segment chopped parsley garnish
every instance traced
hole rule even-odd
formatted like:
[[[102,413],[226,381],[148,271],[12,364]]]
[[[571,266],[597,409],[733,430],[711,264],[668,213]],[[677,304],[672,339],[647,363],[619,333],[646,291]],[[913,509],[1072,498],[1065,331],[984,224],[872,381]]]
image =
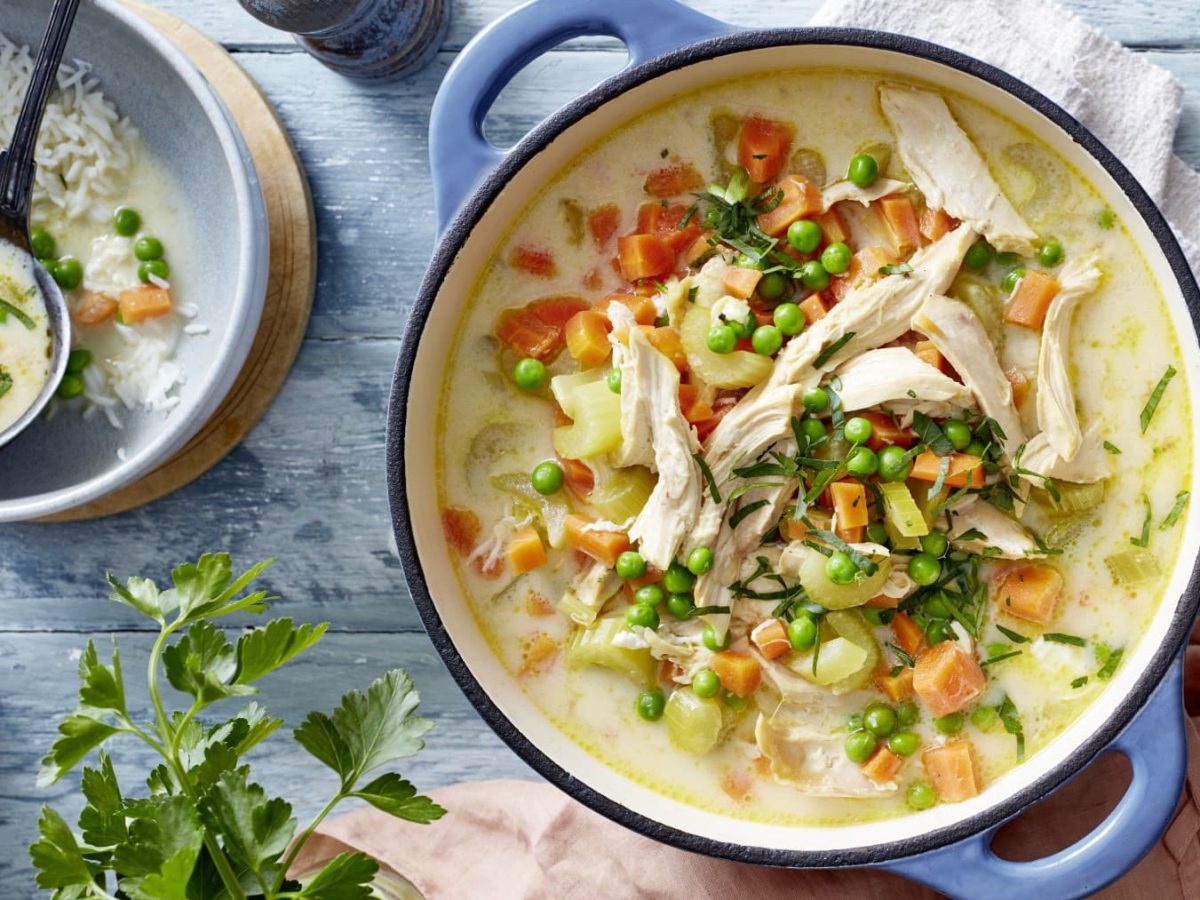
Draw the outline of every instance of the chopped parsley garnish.
[[[1023,653],[1021,649],[1016,649],[993,656],[991,656],[979,664],[982,667],[986,667],[992,664],[1007,660]]]
[[[1144,518],[1142,527],[1140,537],[1131,537],[1129,540],[1132,545],[1143,548],[1147,547],[1149,542],[1152,513],[1150,502],[1148,496],[1143,493],[1142,498],[1145,509]]]
[[[877,564],[869,557],[855,549],[832,532],[816,529],[809,523],[809,534],[818,540],[822,541],[828,546],[847,554],[859,570],[869,576],[875,573],[878,568]]]
[[[0,323],[10,314],[28,329],[33,330],[36,326],[34,320],[18,307],[7,301],[0,299]]]
[[[1173,507],[1160,525],[1160,530],[1166,530],[1175,525],[1186,508],[1190,498],[1190,491],[1184,490],[1178,493]]]
[[[960,542],[976,541],[985,540],[986,536],[983,532],[976,528],[972,528],[953,536],[952,540]]]
[[[1049,642],[1065,644],[1078,647],[1082,647],[1086,645],[1086,640],[1079,636],[1063,633],[1044,633],[1043,639]]]
[[[1022,723],[1017,709],[1011,698],[1006,695],[997,710],[999,717],[1007,732],[1015,736],[1016,740],[1016,755],[1018,760],[1023,760],[1025,753],[1025,741]]]
[[[660,152],[660,158],[666,159],[669,155],[669,148],[663,148]]]
[[[0,397],[3,397],[12,387],[14,382],[11,375],[4,367],[0,366]]]
[[[1030,639],[1026,636],[1007,628],[1002,625],[997,624],[996,627],[1003,635],[1011,641],[1018,644],[1028,642]]]
[[[879,268],[878,273],[881,275],[888,275],[897,274],[905,276],[909,275],[914,271],[912,266],[908,262],[885,265]]]
[[[1104,680],[1110,679],[1115,672],[1123,657],[1123,648],[1112,649],[1102,642],[1098,642],[1095,646],[1095,653],[1097,660],[1101,663],[1101,667],[1097,673],[1097,678]]]
[[[722,501],[715,479],[711,470],[699,452],[693,454],[693,458],[697,463],[701,470],[710,492],[713,502],[720,504]]]
[[[855,336],[855,332],[847,332],[838,339],[823,350],[812,363],[812,367],[819,370],[840,350]]]
[[[1116,220],[1116,216],[1111,208],[1106,207],[1097,214],[1097,223],[1100,228],[1106,230],[1110,230],[1115,226]]]
[[[1111,454],[1116,455],[1120,455],[1122,452],[1116,445],[1106,440],[1103,444],[1104,449]]]
[[[757,510],[770,504],[769,499],[760,499],[751,503],[742,506],[731,515],[729,519],[729,528],[734,529],[747,517]]]
[[[923,443],[934,453],[939,456],[946,457],[955,451],[953,445],[940,426],[935,423],[931,418],[916,410],[913,414],[913,428],[917,433]],[[936,490],[929,493],[936,493]]]
[[[1146,432],[1165,391],[1170,381],[1177,373],[1174,367],[1169,365],[1165,372],[1156,385],[1141,412],[1140,418],[1141,434]]]
[[[1077,689],[1081,688],[1087,684],[1089,680],[1088,676],[1084,675],[1072,680],[1071,685],[1072,689]]]

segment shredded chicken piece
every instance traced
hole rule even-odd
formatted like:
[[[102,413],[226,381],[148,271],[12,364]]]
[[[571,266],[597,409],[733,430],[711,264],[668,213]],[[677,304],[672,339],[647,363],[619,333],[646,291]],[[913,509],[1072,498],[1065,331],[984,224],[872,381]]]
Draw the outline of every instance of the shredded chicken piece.
[[[893,564],[880,591],[881,595],[893,599],[902,600],[916,591],[919,586],[907,573],[906,566]]]
[[[1063,460],[1049,443],[1044,432],[1029,439],[1021,458],[1021,468],[1036,475],[1074,483],[1090,483],[1102,480],[1111,474],[1109,453],[1103,449],[1098,423],[1093,422],[1083,429],[1079,450],[1071,461]],[[1041,483],[1041,479],[1022,471],[1021,477],[1030,483],[1037,485]]]
[[[672,362],[653,347],[642,331],[631,330],[622,373],[622,420],[627,395],[641,405],[637,415],[645,417],[653,452],[651,467],[658,472],[659,478],[647,502],[629,531],[630,540],[640,543],[640,552],[650,564],[664,572],[674,559],[684,539],[693,527],[700,508],[702,474],[692,455],[699,448],[692,428],[681,413],[679,403],[679,373]]]
[[[905,347],[885,347],[864,353],[852,359],[839,368],[836,374],[841,383],[838,393],[846,412],[885,406],[902,416],[917,410],[932,417],[950,417],[975,406],[974,396],[970,389],[934,368]]]
[[[995,350],[980,320],[965,303],[935,293],[928,297],[913,321],[913,328],[930,339],[974,394],[984,414],[993,419],[1004,432],[1003,452],[1009,460],[1025,439],[1019,416],[1013,402],[1012,389],[1000,366]]]
[[[568,594],[573,594],[580,603],[597,612],[619,589],[622,582],[614,569],[601,562],[593,562],[589,567],[578,574],[567,591]]]
[[[514,533],[532,522],[534,517],[532,513],[528,513],[521,518],[517,518],[510,503],[506,503],[504,515],[493,525],[491,534],[477,545],[466,559],[467,564],[474,564],[477,560],[482,560],[481,568],[485,571],[490,571],[499,565],[505,547]]]
[[[1081,299],[1095,290],[1102,276],[1094,257],[1068,261],[1059,275],[1060,291],[1051,302],[1043,326],[1037,373],[1037,410],[1038,422],[1049,444],[1064,461],[1071,462],[1080,449],[1082,438],[1068,366],[1068,342],[1072,316]]]
[[[878,199],[907,190],[911,185],[902,181],[882,177],[876,179],[868,188],[862,188],[848,180],[838,181],[824,188],[821,193],[822,211],[826,211],[839,202],[854,201],[866,206]]]
[[[975,495],[967,495],[948,510],[950,525],[948,537],[955,546],[973,553],[983,553],[986,548],[994,548],[988,553],[1007,559],[1022,559],[1032,556],[1040,555],[1041,551],[1029,531],[1010,515]],[[984,536],[962,540],[961,536],[972,531],[977,531]]]
[[[884,83],[880,88],[881,107],[896,136],[898,150],[907,170],[930,208],[942,210],[970,226],[997,249],[1032,256],[1037,236],[1001,191],[978,150],[956,121],[943,98],[937,93]]]
[[[843,735],[819,733],[806,724],[804,715],[793,712],[786,707],[782,707],[771,717],[760,712],[755,729],[756,742],[760,751],[770,762],[771,773],[777,781],[795,786],[808,796],[845,797],[869,796],[897,789],[895,784],[879,785],[864,775],[862,769],[845,755]]]

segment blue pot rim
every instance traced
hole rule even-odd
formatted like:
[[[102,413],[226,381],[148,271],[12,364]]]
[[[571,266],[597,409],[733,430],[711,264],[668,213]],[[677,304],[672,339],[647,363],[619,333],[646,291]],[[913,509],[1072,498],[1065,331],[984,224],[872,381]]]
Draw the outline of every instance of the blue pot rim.
[[[1163,678],[1191,632],[1200,602],[1200,561],[1195,561],[1162,645],[1128,694],[1118,702],[1105,724],[1058,764],[1021,790],[977,814],[952,825],[898,841],[855,847],[811,851],[760,847],[711,839],[664,825],[621,804],[580,781],[536,747],[493,702],[471,672],[444,627],[427,584],[417,551],[407,501],[403,452],[408,402],[419,339],[441,286],[467,238],[514,175],[566,129],[626,91],[676,69],[737,53],[788,45],[844,45],[896,52],[944,65],[998,87],[1039,112],[1068,134],[1105,169],[1142,217],[1169,263],[1195,328],[1200,334],[1200,290],[1183,253],[1162,213],[1128,169],[1078,120],[1038,91],[996,67],[946,47],[907,36],[871,30],[822,27],[742,31],[694,43],[618,73],[549,116],[515,146],[463,206],[440,239],[411,311],[395,371],[389,407],[386,449],[389,503],[399,555],[410,591],[429,636],[460,688],[495,733],[520,757],[549,782],[605,817],[645,836],[680,849],[739,862],[790,868],[827,868],[877,865],[945,847],[995,828],[1042,799],[1087,767],[1130,724]]]

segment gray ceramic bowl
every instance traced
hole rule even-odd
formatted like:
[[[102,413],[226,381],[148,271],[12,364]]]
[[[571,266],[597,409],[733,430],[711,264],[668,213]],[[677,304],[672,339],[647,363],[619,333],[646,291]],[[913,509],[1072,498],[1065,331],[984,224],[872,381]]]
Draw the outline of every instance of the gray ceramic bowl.
[[[161,162],[179,190],[178,204],[191,246],[171,246],[172,279],[188,286],[186,301],[196,305],[209,334],[182,339],[175,357],[186,374],[178,405],[168,413],[123,411],[124,429],[114,430],[100,415],[86,422],[76,411],[64,410],[49,421],[42,418],[0,451],[0,523],[54,514],[93,501],[133,482],[163,463],[204,425],[232,387],[253,342],[264,302],[269,259],[266,215],[254,165],[235,125],[202,76],[172,44],[114,0],[96,0],[81,7],[65,58],[88,60],[108,97],[140,129],[147,151]],[[43,0],[4,0],[0,30],[12,41],[37,46],[49,8]]]

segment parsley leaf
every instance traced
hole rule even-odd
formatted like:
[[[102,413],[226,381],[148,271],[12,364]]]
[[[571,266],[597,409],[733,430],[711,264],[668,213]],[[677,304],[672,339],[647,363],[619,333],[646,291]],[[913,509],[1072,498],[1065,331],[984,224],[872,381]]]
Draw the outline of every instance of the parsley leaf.
[[[1042,637],[1045,641],[1064,644],[1078,647],[1082,647],[1086,645],[1086,641],[1084,638],[1074,635],[1062,633],[1044,633]]]
[[[50,806],[43,806],[38,825],[40,836],[29,848],[32,862],[37,871],[36,882],[39,887],[49,889],[58,889],[91,884],[96,875],[95,870],[85,859],[79,844],[66,821]]]
[[[1103,444],[1104,449],[1111,454],[1116,455],[1120,455],[1122,452],[1117,446],[1109,441],[1105,440]]]
[[[812,368],[819,370],[823,368],[825,364],[855,336],[855,332],[847,332],[831,344],[826,347],[812,362]]]
[[[1148,496],[1143,493],[1142,498],[1145,509],[1143,522],[1140,537],[1130,537],[1130,543],[1136,546],[1144,548],[1148,545],[1150,536],[1150,528],[1152,513],[1150,502]]]
[[[428,823],[442,816],[446,811],[428,797],[418,795],[414,786],[394,772],[388,772],[374,779],[370,783],[355,791],[351,796],[365,800],[375,807],[396,817],[415,822]]]
[[[1006,695],[997,710],[999,717],[1006,731],[1016,737],[1016,755],[1018,760],[1023,760],[1025,753],[1025,740],[1022,723],[1017,709],[1011,698]]]
[[[953,445],[942,429],[933,420],[923,413],[916,410],[913,414],[913,428],[917,433],[921,442],[927,446],[934,454],[944,457],[954,452]]]
[[[1165,372],[1156,385],[1140,414],[1140,421],[1141,433],[1145,434],[1169,383],[1177,373],[1173,366],[1169,365]]]
[[[295,896],[297,900],[368,900],[375,895],[371,888],[371,883],[378,870],[378,864],[362,852],[348,852],[337,855]]]
[[[1160,530],[1166,530],[1175,525],[1186,508],[1190,497],[1190,491],[1184,490],[1178,493],[1173,507],[1160,525]]]

